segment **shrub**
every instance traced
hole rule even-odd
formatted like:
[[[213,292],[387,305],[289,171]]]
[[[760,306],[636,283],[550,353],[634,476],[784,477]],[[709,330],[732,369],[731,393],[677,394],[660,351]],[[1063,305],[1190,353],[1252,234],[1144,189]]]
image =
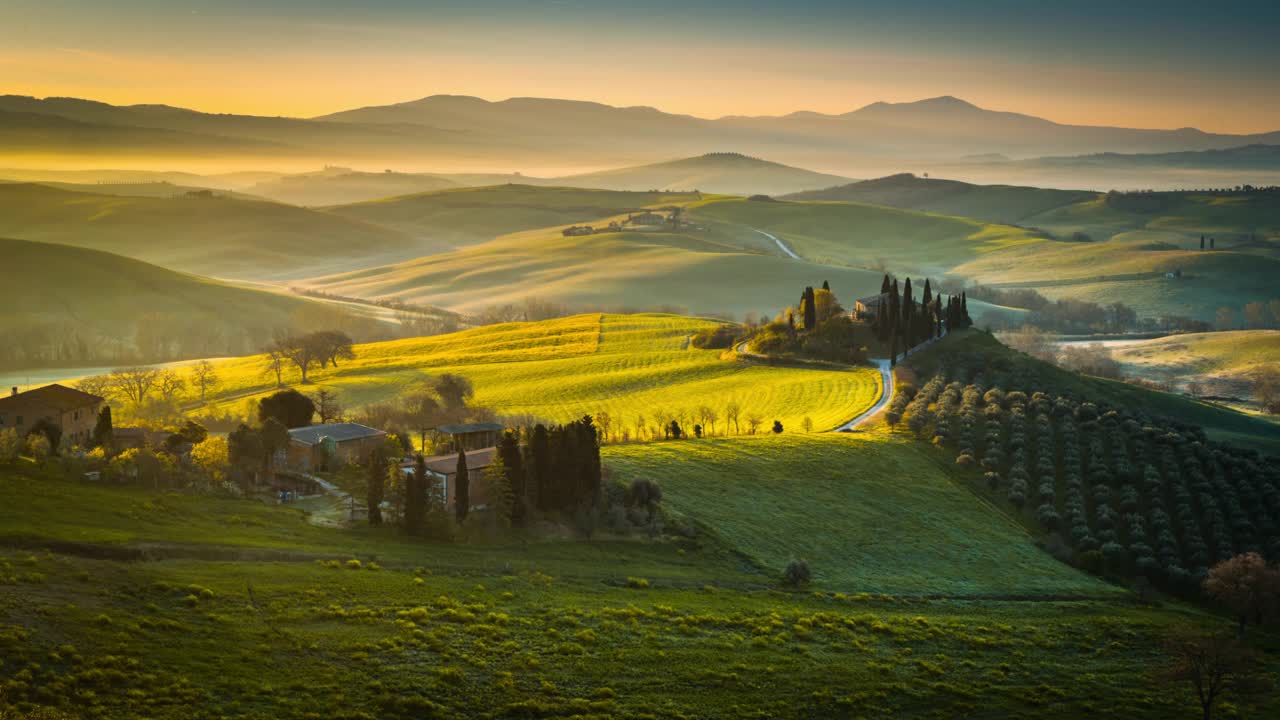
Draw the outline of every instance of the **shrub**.
[[[811,570],[807,562],[801,559],[791,559],[785,568],[783,574],[783,580],[784,584],[796,587],[809,583],[812,578]]]
[[[10,428],[0,431],[0,464],[11,464],[17,461],[22,449],[22,442],[15,429]]]
[[[647,579],[638,577],[628,577],[626,580],[627,587],[637,589],[645,589],[651,585]]]

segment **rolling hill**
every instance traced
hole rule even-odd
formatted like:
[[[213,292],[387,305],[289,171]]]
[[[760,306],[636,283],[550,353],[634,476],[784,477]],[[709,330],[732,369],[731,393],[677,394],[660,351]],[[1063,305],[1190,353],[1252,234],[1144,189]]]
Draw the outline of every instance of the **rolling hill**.
[[[350,267],[413,257],[428,249],[405,234],[350,218],[263,201],[250,201],[216,196],[132,197],[73,192],[29,184],[0,184],[0,235],[100,249],[176,269],[211,276],[253,280],[282,280],[336,271]]]
[[[680,309],[696,313],[729,313],[740,317],[749,311],[771,315],[796,302],[798,289],[828,280],[841,297],[854,298],[869,294],[879,288],[881,275],[873,271],[823,266],[722,243],[701,233],[622,232],[563,238],[559,232],[541,230],[509,235],[459,250],[388,266],[311,279],[306,285],[326,292],[370,298],[394,298],[446,307],[461,312],[478,311],[490,305],[521,302],[530,296],[579,308],[642,309],[659,308]]]
[[[382,173],[360,172],[345,168],[326,168],[322,171],[287,175],[257,183],[250,187],[250,192],[280,202],[303,206],[337,205],[440,190],[458,187],[462,184],[437,175],[393,172],[388,170]]]
[[[0,331],[8,340],[0,351],[0,363],[27,367],[91,361],[102,362],[133,356],[140,329],[164,334],[163,342],[170,351],[183,350],[189,356],[253,352],[270,339],[273,330],[291,328],[296,315],[314,308],[316,303],[297,297],[228,285],[214,280],[178,272],[106,252],[58,244],[0,238],[0,285],[6,292],[5,312],[0,315]]]
[[[697,197],[691,193],[643,192],[627,192],[509,184],[498,186],[456,189],[403,196],[326,208],[330,213],[357,221],[373,223],[409,234],[439,252],[488,240],[507,233],[566,225],[591,223],[656,205],[681,204]]]
[[[789,195],[782,199],[802,201],[837,201],[889,206],[954,216],[969,217],[995,223],[1018,223],[1025,219],[1059,207],[1095,198],[1098,193],[1087,191],[1071,191],[1001,185],[978,185],[951,180],[918,177],[906,173],[886,177]]]
[[[1265,372],[1280,368],[1280,330],[1241,330],[1220,332],[1180,334],[1149,340],[1110,343],[1113,357],[1123,365],[1127,373],[1164,381],[1172,380],[1178,386],[1184,388],[1193,383],[1201,385],[1203,394],[1223,396],[1250,397],[1250,383]]]
[[[957,264],[1011,247],[1037,245],[1048,242],[1036,233],[1022,228],[984,223],[976,220],[873,205],[836,202],[759,202],[735,198],[710,198],[690,206],[689,218],[736,236],[761,230],[778,235],[801,256],[811,261],[868,268],[886,268],[900,275],[916,273],[940,275]]]
[[[557,183],[572,187],[603,188],[618,190],[648,190],[657,188],[677,190],[699,190],[703,192],[739,195],[767,194],[774,195],[830,186],[836,183],[847,182],[847,178],[792,167],[736,153],[711,153],[700,156],[641,166],[556,178]]]

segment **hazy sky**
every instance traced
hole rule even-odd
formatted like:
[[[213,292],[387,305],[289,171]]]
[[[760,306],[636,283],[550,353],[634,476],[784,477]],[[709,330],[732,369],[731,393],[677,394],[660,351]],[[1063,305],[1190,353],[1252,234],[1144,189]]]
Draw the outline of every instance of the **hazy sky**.
[[[357,106],[398,102],[442,92],[486,97],[539,96],[596,100],[617,105],[646,105],[696,115],[779,114],[802,109],[841,113],[878,100],[901,101],[950,94],[989,108],[1019,111],[1064,122],[1244,132],[1280,130],[1280,2],[1077,1],[1047,5],[1029,0],[986,2],[907,0],[860,2],[721,0],[224,0],[0,0],[0,94],[69,95],[119,103],[167,103],[209,111],[310,116]]]

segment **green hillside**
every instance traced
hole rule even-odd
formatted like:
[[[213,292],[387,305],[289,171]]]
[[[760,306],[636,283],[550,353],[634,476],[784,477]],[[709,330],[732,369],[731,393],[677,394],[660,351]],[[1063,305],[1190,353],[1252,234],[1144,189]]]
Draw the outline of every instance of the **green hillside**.
[[[268,202],[204,196],[154,197],[129,197],[65,191],[34,184],[0,184],[0,235],[104,250],[168,267],[209,276],[259,280],[279,280],[321,274],[360,265],[399,260],[421,254],[422,246],[404,234],[345,217]]]
[[[1243,330],[1220,332],[1180,334],[1161,338],[1117,344],[1112,347],[1113,356],[1124,365],[1126,372],[1154,379],[1174,378],[1179,386],[1184,387],[1191,383],[1201,384],[1207,394],[1249,397],[1249,383],[1265,371],[1280,368],[1280,330]]]
[[[848,178],[810,171],[736,153],[710,153],[700,156],[641,166],[621,168],[558,178],[557,182],[566,186],[640,191],[658,188],[678,190],[699,190],[703,192],[739,195],[768,194],[783,194],[848,182]]]
[[[1116,595],[1120,591],[1056,561],[1033,545],[1032,540],[1020,527],[981,502],[949,476],[955,465],[940,459],[926,447],[879,435],[806,434],[791,432],[780,436],[610,448],[609,463],[622,479],[660,478],[666,499],[767,572],[780,573],[791,558],[807,559],[820,587],[856,592],[971,597],[1010,595]]]
[[[803,201],[838,201],[881,205],[970,218],[999,223],[1020,223],[1025,219],[1064,206],[1095,198],[1097,192],[1048,189],[1005,185],[979,185],[951,180],[918,177],[906,173],[834,187],[792,194],[784,199]]]
[[[395,229],[414,236],[438,252],[481,242],[512,232],[576,224],[588,224],[651,206],[682,203],[696,198],[692,193],[630,192],[509,184],[487,187],[463,188],[396,197],[328,208],[334,214]]]
[[[324,291],[367,297],[389,297],[442,306],[459,311],[477,311],[489,305],[520,302],[529,296],[562,303],[574,308],[681,308],[694,313],[731,313],[739,317],[748,312],[775,314],[798,301],[798,290],[828,280],[839,297],[857,298],[877,291],[882,275],[871,271],[815,265],[719,242],[714,234],[692,233],[625,232],[565,237],[554,231],[536,231],[505,236],[487,243],[394,265],[314,279],[308,284]]]
[[[109,253],[63,245],[0,238],[0,286],[6,289],[5,313],[0,314],[0,332],[10,339],[0,351],[0,363],[15,363],[36,352],[42,363],[94,359],[102,361],[121,353],[126,358],[133,352],[135,335],[144,323],[154,323],[159,315],[182,328],[181,337],[169,336],[166,341],[180,344],[190,353],[217,354],[254,351],[270,338],[273,329],[289,327],[291,315],[316,304],[297,297],[232,286],[206,278],[185,274]]]
[[[758,202],[735,198],[713,198],[690,206],[690,218],[696,222],[704,221],[739,234],[750,233],[752,228],[778,235],[801,256],[812,261],[867,267],[884,266],[901,275],[922,272],[940,274],[957,264],[1007,248],[1046,243],[1036,233],[1021,228],[983,223],[975,220],[879,206],[850,203],[790,202]]]
[[[605,411],[615,420],[614,433],[649,437],[663,412],[686,419],[700,405],[712,406],[722,416],[728,403],[737,402],[744,412],[740,431],[746,432],[745,414],[754,412],[798,427],[804,416],[810,416],[818,428],[834,428],[874,404],[883,389],[875,369],[771,367],[740,359],[721,359],[722,351],[690,349],[687,341],[694,332],[715,325],[712,321],[665,315],[581,315],[557,320],[489,326],[443,336],[416,338],[356,346],[357,359],[310,375],[315,387],[333,390],[347,407],[389,400],[443,373],[466,375],[476,388],[475,402],[505,415],[530,415],[560,422]],[[217,362],[223,382],[211,401],[227,398],[238,403],[243,397],[275,391],[274,382],[264,376],[261,356]],[[637,430],[637,418],[646,416],[644,430]],[[716,431],[726,430],[722,420]]]

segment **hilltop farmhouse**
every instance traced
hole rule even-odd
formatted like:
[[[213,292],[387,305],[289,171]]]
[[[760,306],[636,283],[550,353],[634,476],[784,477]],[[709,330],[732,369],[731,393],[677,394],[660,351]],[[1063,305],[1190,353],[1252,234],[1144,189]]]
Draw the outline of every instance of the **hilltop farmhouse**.
[[[53,384],[25,392],[19,392],[17,387],[13,387],[9,396],[0,399],[0,430],[13,428],[21,435],[26,435],[39,420],[47,420],[60,428],[64,444],[87,444],[91,438],[98,414],[105,402],[102,397],[58,384]]]

